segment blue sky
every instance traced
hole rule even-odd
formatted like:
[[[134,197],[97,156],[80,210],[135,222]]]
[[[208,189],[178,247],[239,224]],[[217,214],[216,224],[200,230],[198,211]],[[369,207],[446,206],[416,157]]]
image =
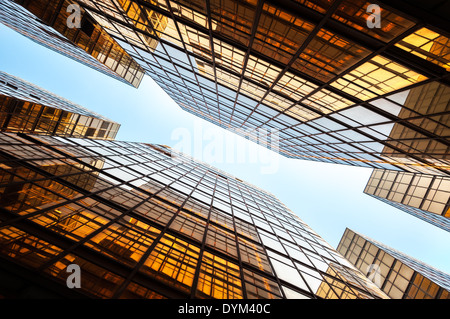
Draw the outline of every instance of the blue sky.
[[[346,227],[379,241],[450,274],[450,234],[440,229],[366,195],[363,191],[371,173],[371,169],[341,165],[288,159],[243,140],[239,137],[184,111],[149,77],[145,76],[138,90],[38,45],[0,24],[0,70],[28,81],[121,124],[116,140],[154,143],[177,147],[181,141],[176,132],[190,133],[192,140],[192,155],[226,172],[272,193],[330,244],[336,248]],[[208,161],[207,155],[217,137],[223,137],[228,141],[247,146],[245,150],[258,152],[260,159],[253,163],[248,155],[244,161]],[[268,166],[267,159],[277,168],[275,172],[262,174]],[[234,144],[228,144],[233,150],[238,151]]]

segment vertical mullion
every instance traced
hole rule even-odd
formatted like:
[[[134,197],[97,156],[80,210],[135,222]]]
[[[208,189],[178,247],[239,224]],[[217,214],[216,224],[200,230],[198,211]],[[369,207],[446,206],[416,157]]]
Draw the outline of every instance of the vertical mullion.
[[[216,189],[217,183],[217,176],[216,178],[212,192],[210,207],[209,206],[208,214],[205,227],[205,232],[203,236],[201,246],[200,253],[198,258],[198,262],[196,268],[194,276],[194,280],[191,289],[190,295],[190,299],[194,299],[197,290],[198,282],[199,277],[202,263],[204,250],[205,250],[207,235],[209,228],[211,213],[213,207],[214,197]],[[206,176],[208,171],[206,171],[204,175],[205,176]]]
[[[230,188],[230,184],[227,178],[227,183],[228,195],[230,199],[231,213],[233,215],[231,215],[233,223],[234,236],[236,244],[237,255],[240,272],[242,289],[243,297],[244,299],[248,299],[245,280],[244,269],[244,268],[241,256],[240,249],[239,238],[236,229],[234,214],[232,207],[231,196]]]
[[[135,275],[145,262],[154,249],[160,242],[161,238],[165,235],[171,224],[175,219],[178,215],[182,207],[184,206],[188,199],[190,199],[192,194],[196,188],[193,188],[190,194],[188,194],[184,201],[178,208],[176,213],[174,214],[161,231],[159,235],[155,238],[153,242],[142,256],[137,264],[136,264],[131,272],[114,294],[112,298],[118,298],[123,292]],[[197,165],[188,172],[183,175],[183,176],[198,168]],[[200,184],[203,179],[203,176],[197,183],[197,187],[199,183]],[[175,182],[179,180],[179,178],[174,181]],[[169,187],[167,185],[165,189]]]

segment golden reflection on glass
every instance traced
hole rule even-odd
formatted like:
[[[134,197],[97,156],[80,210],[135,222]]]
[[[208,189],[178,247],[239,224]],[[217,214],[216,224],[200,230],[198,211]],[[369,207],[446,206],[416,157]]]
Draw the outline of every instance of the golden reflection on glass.
[[[169,234],[165,234],[160,240],[160,241],[152,251],[151,254],[140,269],[140,271],[162,281],[170,284],[184,291],[189,292],[193,282],[195,271],[199,256],[200,249],[197,247]]]
[[[230,256],[237,257],[237,253],[236,240],[235,235],[232,233],[210,224],[208,227],[208,230],[206,238],[206,245],[214,248]]]
[[[16,262],[26,265],[32,268],[37,268],[53,257],[62,252],[62,249],[15,227],[11,226],[0,228],[0,254],[12,259]]]
[[[424,59],[443,67],[448,71],[450,71],[450,39],[442,35],[427,28],[422,28],[404,38],[396,44],[396,46],[406,51],[416,55]]]
[[[320,297],[328,299],[374,299],[374,296],[384,299],[389,299],[389,297],[380,290],[379,290],[377,286],[368,279],[360,272],[343,266],[336,263],[330,263],[326,273],[329,274],[323,276],[325,280],[321,283],[316,293]],[[361,289],[352,288],[348,284],[361,288]]]
[[[177,209],[170,205],[154,197],[153,197],[134,209],[134,211],[154,221],[161,225],[166,225],[177,211]]]
[[[258,234],[256,229],[255,226],[239,219],[235,218],[234,221],[235,221],[236,233],[244,236],[257,242],[260,242]]]
[[[159,38],[161,36],[161,32],[164,31],[167,25],[167,17],[154,11],[140,5],[134,2],[127,0],[118,0],[119,3],[128,16],[133,22],[138,29],[146,32]],[[153,38],[147,35],[140,34],[146,41],[152,51],[158,46],[159,40]],[[156,2],[151,0],[146,0],[155,6]]]
[[[80,277],[81,285],[80,289],[85,292],[100,298],[108,299],[113,297],[114,293],[120,286],[124,282],[124,278],[102,267],[96,265],[84,259],[72,254],[68,254],[44,270],[44,272],[60,280],[65,284],[68,276],[71,274],[67,272],[67,267],[71,264],[75,264],[79,266],[82,272]]]
[[[405,296],[405,299],[436,299],[439,290],[439,286],[427,278],[420,274],[416,273],[414,280],[413,280],[409,289]],[[439,297],[442,299],[446,299],[446,295],[444,293]],[[447,293],[448,295],[448,290]]]
[[[393,161],[402,161],[402,158],[407,159],[409,154],[425,159],[433,164],[423,168],[425,173],[436,174],[432,169],[437,168],[447,169],[448,165],[448,161],[449,147],[442,142],[448,135],[448,128],[447,123],[450,117],[446,113],[450,96],[450,87],[438,82],[431,82],[400,93],[403,97],[401,104],[405,106],[401,108],[398,113],[398,117],[404,120],[393,124],[392,129],[387,133],[390,146],[385,146],[380,154],[391,157]],[[431,138],[419,132],[404,125],[404,123],[410,123],[436,136],[442,137],[441,139]],[[388,97],[388,99],[394,99],[394,97]],[[437,175],[442,174],[437,171]]]
[[[314,27],[315,25],[292,15],[284,11],[277,7],[264,3],[257,30],[252,48],[261,53],[282,63],[288,63],[300,47]]]
[[[331,286],[329,285],[324,281],[319,287],[316,293],[316,295],[322,298],[327,299],[338,299],[338,297],[335,293]]]
[[[367,100],[377,96],[382,95],[427,79],[428,78],[407,68],[399,64],[381,56],[377,56],[368,61],[345,75],[341,78],[331,83],[332,86],[362,100]]]
[[[244,275],[247,298],[252,299],[281,299],[281,292],[278,284],[274,281],[249,270],[244,268]]]
[[[292,67],[297,70],[319,79],[324,82],[327,82],[369,54],[369,50],[335,34],[328,30],[322,28],[302,52],[297,60],[293,63]]]
[[[390,201],[400,203],[412,207],[418,208],[425,211],[439,215],[443,215],[446,212],[449,199],[450,179],[444,177],[421,174],[415,174],[407,172],[394,171],[374,170],[373,175],[367,184],[365,191],[368,194],[387,199]]]
[[[230,215],[222,213],[216,209],[212,208],[210,216],[210,221],[212,221],[228,229],[229,230],[234,231],[233,220],[233,219]]]
[[[108,220],[85,209],[81,208],[69,215],[64,215],[61,213],[62,207],[59,208],[45,213],[45,214],[35,216],[29,219],[36,223],[49,228],[74,240],[80,240],[82,239],[101,227],[108,222]]]
[[[210,38],[208,34],[199,31],[189,26],[184,26],[185,32],[182,32],[183,39],[187,46],[188,50],[189,50],[211,61],[213,56],[211,48]]]
[[[240,278],[239,266],[224,259],[205,251],[203,256],[197,287],[197,297],[202,298],[229,299],[242,299],[243,297],[242,286]]]
[[[216,32],[226,37],[230,38],[239,42],[248,47],[252,27],[255,17],[256,6],[257,0],[246,0],[242,1],[232,0],[211,0],[210,3],[212,24],[211,28]]]
[[[215,59],[215,63],[231,70],[235,72],[240,74],[243,70],[243,66],[244,62],[245,52],[236,48],[235,47],[224,42],[214,38],[213,40],[214,44]]]
[[[449,207],[446,212],[444,212],[443,216],[446,217],[450,217],[450,207]]]
[[[201,219],[184,212],[180,211],[177,215],[174,221],[169,225],[170,229],[177,231],[196,240],[200,243],[202,242],[205,230],[206,225],[205,221]]]
[[[0,172],[0,179],[4,181],[0,188],[0,206],[14,213],[25,215],[29,213],[66,200],[75,197],[80,194],[71,188],[53,180],[45,179],[40,175],[20,166],[18,167],[10,167],[6,170],[4,168]],[[53,174],[59,171],[59,173],[76,173],[80,171],[79,169],[70,165],[53,165],[42,165],[40,168]],[[19,176],[28,180],[33,178],[40,179],[33,183],[22,180]],[[83,186],[83,182],[80,182],[80,186]]]
[[[269,63],[263,60],[250,55],[245,70],[244,75],[248,78],[255,80],[267,87],[271,86],[273,82],[278,76],[281,70],[280,68],[276,67]]]
[[[294,1],[299,3],[323,14],[325,14],[334,2],[336,0],[294,0]]]
[[[328,276],[324,276],[325,280],[321,284],[317,290],[316,295],[325,299],[357,299],[357,297],[351,289],[344,283],[338,280],[333,277]],[[329,272],[334,276],[337,274],[334,271]],[[367,297],[362,299],[368,299]]]
[[[170,1],[170,5],[173,12],[176,16],[182,17],[196,23],[205,28],[208,28],[208,23],[207,16],[206,7],[203,1],[196,0],[192,1],[179,0],[177,4],[175,1]]]
[[[161,30],[159,37],[159,38],[169,42],[173,44],[179,48],[183,47],[183,43],[180,36],[180,32],[182,35],[182,37],[186,37],[186,29],[185,25],[184,25],[179,22],[175,23],[175,21],[169,17],[165,17],[166,23],[164,30]],[[177,30],[177,26],[178,24],[178,28]]]
[[[367,7],[372,3],[365,0],[344,0],[338,7],[331,17],[361,32],[367,33],[369,35],[382,41],[387,42],[411,28],[414,24],[414,22],[402,16],[385,9],[383,5],[380,5],[381,13],[381,28],[367,28],[367,20],[371,14],[367,12]]]
[[[24,7],[71,41],[98,61],[106,66],[117,75],[136,87],[137,87],[144,74],[144,70],[119,45],[97,22],[87,17],[86,12],[82,9],[82,17],[87,18],[82,20],[82,27],[79,33],[79,29],[67,27],[67,22],[72,11],[67,9],[70,3],[69,1],[63,1],[59,7],[54,3],[49,3],[45,0],[36,0],[32,1],[28,1],[22,4]],[[102,22],[107,20],[101,19]],[[59,52],[62,49],[58,48]]]
[[[296,100],[298,100],[302,98],[306,95],[310,93],[315,89],[319,87],[318,86],[299,77],[289,72],[285,72],[278,82],[276,84],[274,88],[276,90]]]
[[[128,265],[132,267],[138,262],[153,242],[160,232],[159,230],[147,224],[130,217],[126,217],[119,222],[110,226],[87,242],[86,245],[96,250]]]
[[[183,209],[188,210],[188,211],[204,218],[208,218],[208,213],[210,209],[209,207],[199,202],[192,198],[189,198],[185,203],[183,207]]]
[[[341,97],[341,96],[330,91],[325,89],[321,89],[306,99],[302,101],[302,103],[311,107],[318,110],[323,113],[326,114],[339,110],[354,104],[353,102],[345,98]]]
[[[247,263],[251,265],[256,267],[261,270],[269,273],[273,273],[267,257],[263,250],[262,246],[251,242],[239,237],[239,249],[242,262]]]

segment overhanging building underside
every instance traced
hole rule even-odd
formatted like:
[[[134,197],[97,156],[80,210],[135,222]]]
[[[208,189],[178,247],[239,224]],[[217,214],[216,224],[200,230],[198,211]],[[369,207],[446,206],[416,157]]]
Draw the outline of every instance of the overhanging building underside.
[[[449,172],[449,94],[450,46],[444,2],[366,1],[353,0],[319,1],[247,1],[81,0],[70,2],[79,4],[85,12],[185,110],[223,127],[254,139],[258,139],[258,130],[268,132],[278,144],[277,151],[288,157],[377,168],[443,175]],[[17,0],[23,7],[42,15],[68,1]],[[371,2],[381,7],[381,28],[369,28],[367,21],[371,13],[366,11]]]
[[[0,296],[11,298],[139,298],[292,299],[369,299],[388,298],[385,294],[349,263],[273,195],[223,172],[159,145],[126,142],[6,133],[0,132],[0,279]],[[70,264],[80,267],[80,287],[71,290],[68,285]]]

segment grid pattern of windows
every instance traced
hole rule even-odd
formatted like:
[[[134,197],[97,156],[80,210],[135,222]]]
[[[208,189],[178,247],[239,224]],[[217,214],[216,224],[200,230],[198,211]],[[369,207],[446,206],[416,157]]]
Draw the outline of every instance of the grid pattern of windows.
[[[16,1],[24,6],[27,10],[8,0],[0,3],[0,22],[36,42],[44,46],[90,67],[116,79],[138,88],[144,74],[144,70],[139,65],[130,55],[93,20],[82,10],[80,20],[81,28],[69,28],[67,23],[70,19],[71,11],[67,9],[71,2],[64,0],[54,0],[50,1],[44,0],[22,0]]]
[[[371,13],[366,11],[370,2],[364,0],[306,1],[205,1],[165,0],[140,1],[132,0],[79,0],[84,11],[98,23],[155,82],[185,110],[224,128],[239,129],[238,135],[253,136],[258,129],[274,130],[279,134],[277,151],[287,157],[376,168],[443,175],[448,174],[448,99],[449,86],[448,77],[448,31],[440,29],[429,19],[425,22],[421,21],[420,10],[402,13],[389,1],[379,1],[381,9],[381,28],[368,28],[366,23]],[[413,105],[424,96],[433,96],[437,85],[442,93],[440,102],[427,99],[423,106],[432,104],[427,111],[417,109]],[[28,1],[20,0],[23,5],[28,6]],[[56,0],[39,0],[51,3]]]
[[[31,133],[50,135],[107,139],[114,139],[120,126],[120,125],[104,117],[42,89],[32,84],[0,71],[0,131]]]
[[[337,10],[333,13],[332,17],[337,20],[340,21],[357,30],[368,34],[371,36],[384,42],[388,42],[398,36],[399,36],[407,30],[414,26],[414,22],[408,18],[386,9],[381,5],[381,15],[380,19],[384,22],[380,26],[380,28],[367,28],[367,20],[371,14],[367,9],[371,2],[363,0],[343,0]]]
[[[432,224],[446,231],[450,231],[450,218],[443,218],[442,216],[409,206],[399,203],[394,202],[383,198],[368,194],[371,196],[385,203],[401,210],[424,221]]]
[[[444,273],[393,249],[349,229],[346,229],[337,248],[337,250],[387,294],[391,299],[449,299],[450,283],[450,275]]]
[[[79,0],[83,16],[81,29],[69,29],[66,24],[68,0],[6,0],[1,2],[0,21],[34,40],[135,86],[146,72],[182,109],[254,140],[259,129],[277,132],[277,150],[283,155],[294,158],[367,167],[403,173],[426,174],[441,182],[449,172],[449,120],[448,33],[439,21],[423,20],[416,9],[403,14],[387,1],[378,1],[382,8],[382,28],[367,28],[367,0],[318,1],[222,0],[201,1],[197,0]],[[95,293],[100,296],[142,295],[244,298],[248,296],[347,298],[371,297],[377,294],[354,273],[341,265],[341,261],[301,222],[291,223],[292,216],[272,196],[229,177],[223,178],[209,168],[197,175],[182,163],[167,163],[170,150],[146,145],[94,142],[38,138],[58,155],[52,157],[29,143],[12,143],[15,159],[29,161],[26,166],[6,164],[1,168],[9,172],[4,178],[6,195],[2,201],[9,213],[25,216],[47,231],[48,227],[72,240],[83,238],[75,250],[66,242],[53,242],[30,237],[44,247],[55,245],[43,258],[40,270],[58,277],[61,273],[49,271],[50,264],[64,258],[86,260],[91,251],[107,246],[99,258],[113,263],[116,268],[87,266],[110,288]],[[438,185],[429,191],[419,184],[399,204],[425,214],[448,204]],[[127,216],[154,228],[146,245],[136,245],[131,242],[136,234],[126,236],[118,222]],[[170,282],[172,287],[161,290],[150,289],[148,282]],[[166,155],[157,160],[141,157],[149,151]],[[61,220],[62,210],[72,212],[74,217]],[[52,207],[68,202],[72,204],[55,212]],[[119,253],[124,247],[133,253],[129,256]],[[145,147],[143,152],[132,153],[133,148]],[[174,265],[181,265],[183,272],[177,272]],[[114,268],[114,274],[105,271]]]
[[[437,226],[450,231],[450,179],[446,177],[421,174],[384,170],[374,170],[368,182],[364,191],[366,194],[389,203],[390,202],[398,204],[399,208],[407,212],[424,212],[421,215],[423,219]]]
[[[426,28],[422,28],[411,34],[395,45],[418,56],[441,66],[448,70],[450,69],[450,39],[447,37]]]
[[[45,278],[54,278],[62,282],[61,289],[65,289],[66,269],[69,264],[79,264],[83,277],[81,290],[85,295],[105,298],[167,298],[182,297],[205,298],[376,298],[388,298],[384,294],[302,221],[272,195],[201,162],[197,162],[164,146],[126,142],[6,133],[0,133],[0,259],[33,270]]]

